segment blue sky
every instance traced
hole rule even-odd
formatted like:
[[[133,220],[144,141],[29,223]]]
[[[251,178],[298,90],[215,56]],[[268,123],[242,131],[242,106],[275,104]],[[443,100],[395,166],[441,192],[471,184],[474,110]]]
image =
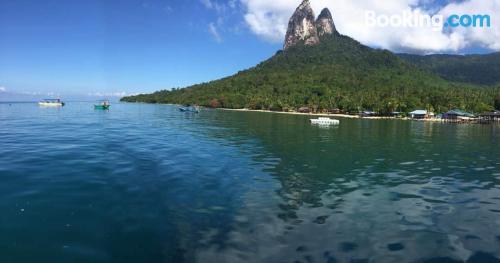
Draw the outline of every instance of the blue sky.
[[[301,0],[121,0],[87,0],[83,1],[53,0],[36,1],[32,0],[0,0],[0,97],[2,92],[53,94],[61,96],[74,95],[148,92],[175,87],[180,87],[221,78],[253,66],[271,56],[282,47],[281,39],[288,18]],[[324,5],[330,5],[341,33],[351,35],[348,25],[352,24],[338,13],[344,6],[325,0],[312,0],[315,11]],[[427,9],[439,9],[446,5],[444,1],[418,1],[417,6]],[[462,53],[491,51],[478,45],[460,49]],[[385,47],[397,51],[405,48],[389,46],[391,42]],[[360,40],[369,45],[372,39]],[[374,37],[373,41],[380,41]]]
[[[144,92],[173,87],[179,87],[220,78],[252,66],[273,54],[281,45],[263,41],[246,31],[241,19],[229,16],[224,23],[233,25],[234,29],[218,29],[219,39],[214,38],[208,25],[218,19],[218,14],[212,10],[208,9],[198,0],[167,1],[155,0],[100,1],[96,0],[77,1],[51,0],[37,1],[18,0],[0,2],[0,85],[12,92],[55,92],[63,95],[68,93],[83,94],[101,92]]]

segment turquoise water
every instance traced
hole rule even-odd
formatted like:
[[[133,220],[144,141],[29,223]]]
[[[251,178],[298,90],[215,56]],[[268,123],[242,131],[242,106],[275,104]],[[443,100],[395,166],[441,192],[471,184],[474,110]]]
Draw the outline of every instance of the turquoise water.
[[[334,262],[498,262],[500,253],[500,126],[482,125],[460,125],[390,120],[386,121],[341,119],[339,127],[325,128],[311,126],[305,116],[206,110],[197,115],[179,112],[173,105],[113,104],[110,111],[94,111],[91,103],[73,102],[62,108],[41,108],[32,103],[0,103],[0,262]]]

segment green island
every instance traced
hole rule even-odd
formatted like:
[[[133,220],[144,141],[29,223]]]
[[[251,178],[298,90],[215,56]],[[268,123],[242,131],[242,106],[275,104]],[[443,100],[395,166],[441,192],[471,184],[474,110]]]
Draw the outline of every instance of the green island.
[[[500,53],[464,56],[456,55],[437,55],[427,56],[404,54],[396,54],[386,50],[370,48],[349,37],[336,32],[320,36],[317,44],[309,45],[303,40],[290,47],[277,52],[274,56],[254,67],[225,78],[184,88],[160,91],[150,94],[125,97],[120,101],[133,102],[197,105],[215,108],[261,110],[293,112],[305,107],[312,113],[336,112],[354,114],[364,111],[371,111],[381,116],[389,116],[396,112],[406,114],[417,109],[424,109],[431,112],[442,113],[455,108],[470,112],[479,113],[500,109]]]

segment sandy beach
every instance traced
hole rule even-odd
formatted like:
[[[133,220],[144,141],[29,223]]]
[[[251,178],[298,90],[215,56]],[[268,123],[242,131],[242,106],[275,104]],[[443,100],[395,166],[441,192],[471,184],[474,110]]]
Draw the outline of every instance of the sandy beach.
[[[362,117],[358,115],[339,114],[319,113],[311,113],[289,112],[273,111],[265,110],[261,110],[239,109],[235,109],[219,108],[218,110],[230,111],[251,112],[273,113],[278,114],[300,115],[312,116],[327,117],[347,118],[356,119],[392,119],[407,120],[411,120],[410,118],[382,117],[383,116]]]

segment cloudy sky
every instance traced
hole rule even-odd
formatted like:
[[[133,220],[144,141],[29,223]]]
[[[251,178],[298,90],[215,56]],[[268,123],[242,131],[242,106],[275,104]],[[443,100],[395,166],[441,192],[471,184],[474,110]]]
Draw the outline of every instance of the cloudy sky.
[[[36,1],[30,0],[0,1],[0,96],[8,93],[78,95],[92,95],[111,96],[179,87],[220,78],[250,67],[271,56],[281,48],[289,17],[302,0],[97,0],[77,1],[55,0]],[[498,19],[500,15],[500,0],[443,1],[439,0],[310,0],[317,15],[324,6],[330,8],[339,32],[350,36],[369,46],[388,49],[396,52],[429,53],[485,53],[500,50],[500,33]],[[433,15],[468,14],[489,14],[493,23],[490,28],[461,28],[453,30],[437,31],[427,27],[410,28],[398,27],[368,27],[365,22],[365,11],[373,11],[379,14],[392,15],[410,11]]]
[[[323,7],[328,7],[333,14],[336,25],[341,33],[352,37],[368,45],[392,50],[398,52],[404,51],[415,53],[464,53],[500,50],[500,32],[497,17],[500,17],[500,0],[441,1],[437,0],[387,0],[383,1],[371,0],[310,0],[317,15]],[[437,31],[430,27],[388,27],[367,26],[365,18],[367,12],[374,12],[379,15],[390,16],[404,14],[404,12],[418,12],[432,16],[439,15],[447,17],[453,14],[464,15],[491,15],[491,28],[460,28],[451,32]],[[242,0],[245,10],[245,20],[253,33],[262,38],[275,42],[279,42],[286,31],[286,26],[288,18],[295,8],[302,0],[278,0]]]

